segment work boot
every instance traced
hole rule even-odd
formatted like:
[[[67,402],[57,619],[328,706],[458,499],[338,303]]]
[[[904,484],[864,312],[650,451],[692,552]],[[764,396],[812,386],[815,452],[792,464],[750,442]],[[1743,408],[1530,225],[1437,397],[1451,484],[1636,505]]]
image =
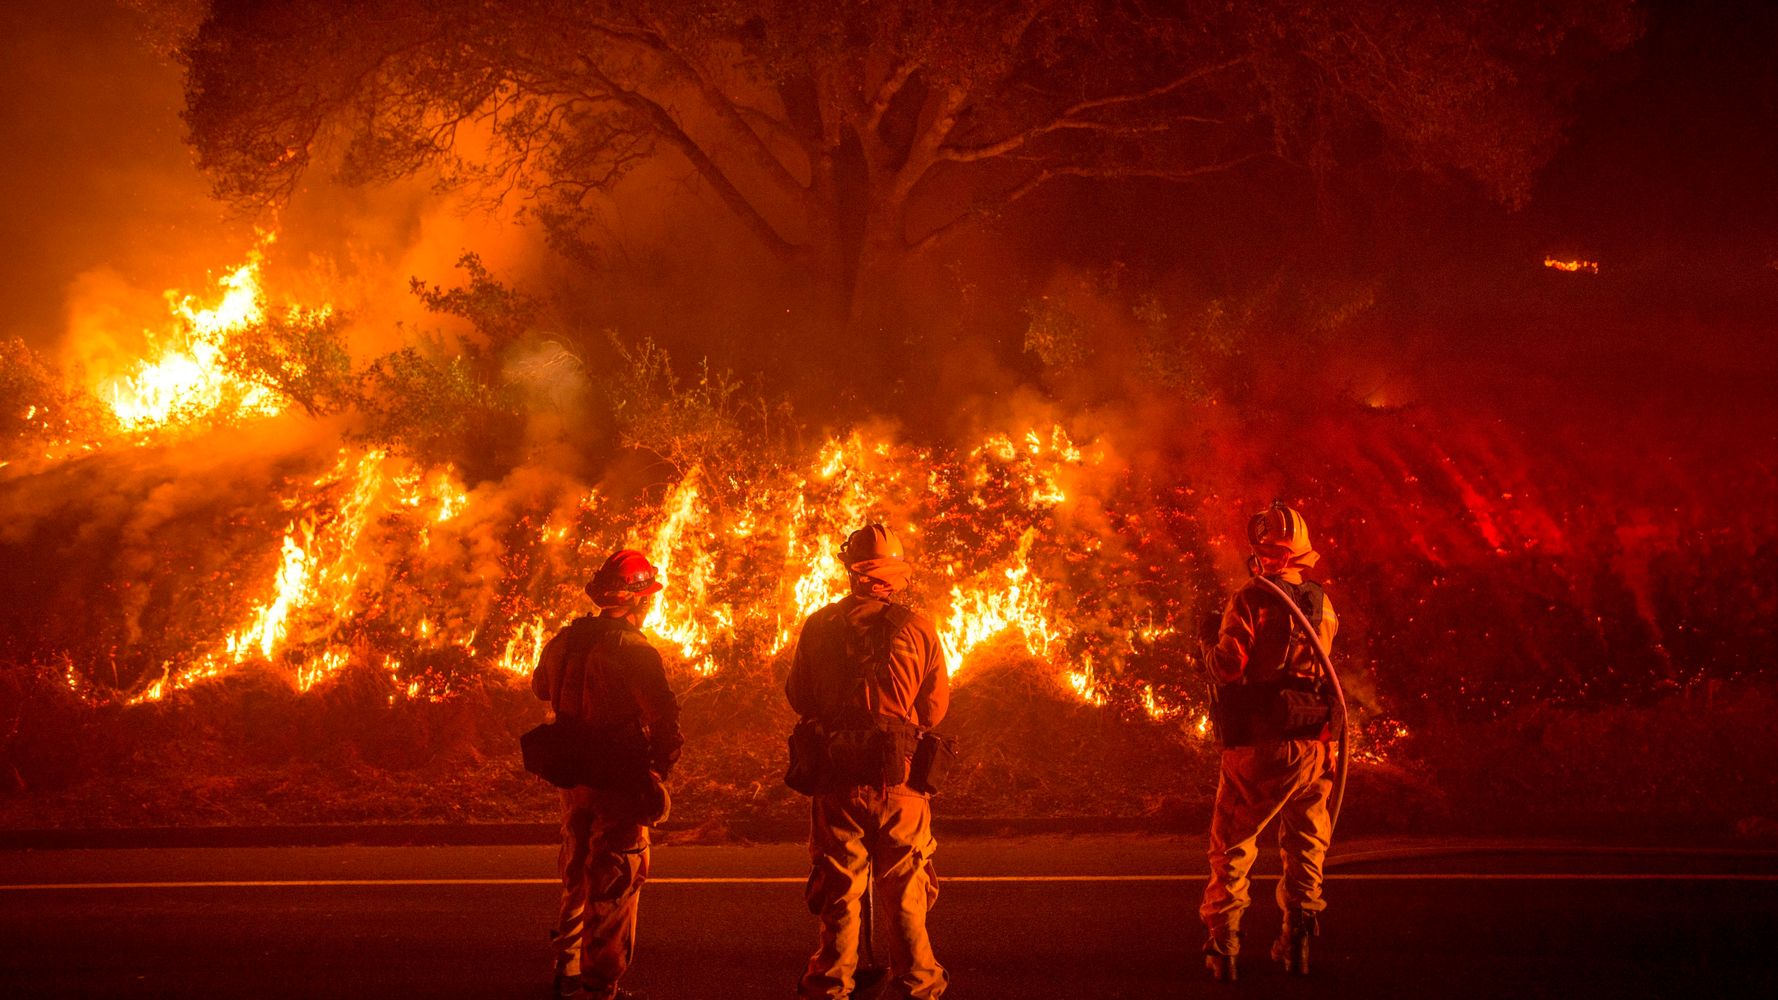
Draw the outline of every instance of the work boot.
[[[1236,958],[1239,948],[1239,932],[1229,931],[1224,936],[1212,935],[1206,942],[1203,948],[1206,968],[1216,981],[1232,982],[1237,980],[1237,963]]]
[[[1271,956],[1282,963],[1286,972],[1305,976],[1309,974],[1309,938],[1320,935],[1317,916],[1298,912],[1287,914],[1279,936],[1272,948]]]

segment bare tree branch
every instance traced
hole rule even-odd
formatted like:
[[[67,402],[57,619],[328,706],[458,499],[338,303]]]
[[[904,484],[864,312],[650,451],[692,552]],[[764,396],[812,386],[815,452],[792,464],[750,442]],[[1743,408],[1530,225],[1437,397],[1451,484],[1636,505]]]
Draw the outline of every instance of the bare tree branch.
[[[1065,131],[1089,131],[1116,136],[1132,137],[1169,131],[1175,124],[1191,123],[1213,125],[1227,124],[1225,120],[1198,116],[1171,116],[1168,121],[1142,124],[1123,124],[1058,118],[996,143],[971,147],[945,146],[938,151],[938,159],[951,162],[968,163],[999,157],[1017,150],[1031,141],[1044,135]]]
[[[955,128],[957,115],[968,97],[968,92],[963,86],[954,84],[937,89],[927,100],[928,105],[905,161],[894,177],[889,196],[891,205],[901,206],[912,189],[937,160],[939,150]]]
[[[713,116],[734,134],[746,156],[783,192],[799,198],[806,194],[806,189],[736,107],[736,102],[721,90],[707,74],[687,56],[666,41],[665,36],[656,26],[649,26],[643,43],[683,79],[694,87]]]
[[[1228,172],[1256,159],[1260,154],[1252,154],[1184,169],[1167,169],[1125,166],[1052,165],[1038,170],[1019,184],[995,197],[981,202],[915,240],[906,242],[905,247],[912,252],[923,251],[1020,200],[1050,181],[1064,177],[1079,177],[1103,179],[1154,179],[1178,182],[1188,182],[1210,175]]]
[[[1143,126],[1121,125],[1078,117],[1088,112],[1140,103],[1161,97],[1240,64],[1245,60],[1236,59],[1205,66],[1144,91],[1111,95],[1079,101],[1048,121],[998,141],[969,147],[947,147],[940,151],[940,158],[957,162],[972,162],[1005,155],[1044,135],[1067,130],[1090,130],[1118,134],[1141,134],[1136,132],[1119,130]],[[1224,119],[1178,113],[1166,113],[1159,120],[1166,123],[1219,125],[1225,123]],[[1165,125],[1147,131],[1165,131]]]
[[[638,114],[668,142],[681,152],[744,226],[767,246],[774,254],[787,261],[800,263],[806,255],[806,248],[791,243],[783,237],[699,144],[682,129],[670,113],[658,103],[640,93],[619,86],[601,72],[591,60],[583,56],[583,61],[588,73],[626,107]]]
[[[910,59],[902,62],[892,71],[880,86],[869,104],[865,127],[867,131],[874,135],[880,125],[884,115],[896,96],[920,67],[920,63]]]

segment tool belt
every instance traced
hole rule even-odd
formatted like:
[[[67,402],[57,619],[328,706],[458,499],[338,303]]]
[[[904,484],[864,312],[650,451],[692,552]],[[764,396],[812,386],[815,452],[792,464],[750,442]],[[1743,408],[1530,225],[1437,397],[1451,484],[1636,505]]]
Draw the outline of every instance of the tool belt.
[[[934,791],[955,752],[954,742],[932,734],[921,734],[917,726],[885,720],[870,728],[839,728],[828,730],[815,720],[802,720],[793,730],[789,739],[789,762],[784,781],[792,789],[808,796],[858,786],[897,786],[906,784],[926,792]]]
[[[640,790],[651,781],[648,740],[638,728],[614,732],[577,718],[558,718],[554,721],[537,726],[519,737],[525,770],[558,787],[569,788],[582,786],[606,790]]]
[[[1218,740],[1225,746],[1246,746],[1290,740],[1319,738],[1332,717],[1331,709],[1317,682],[1294,679],[1275,681],[1218,685],[1212,716]]]

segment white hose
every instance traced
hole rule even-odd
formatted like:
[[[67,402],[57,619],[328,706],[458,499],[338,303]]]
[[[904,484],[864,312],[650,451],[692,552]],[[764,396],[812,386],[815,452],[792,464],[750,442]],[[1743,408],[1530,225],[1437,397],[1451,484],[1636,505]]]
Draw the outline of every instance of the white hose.
[[[1349,757],[1349,739],[1348,710],[1341,685],[1328,651],[1319,634],[1297,603],[1280,587],[1261,573],[1255,572],[1253,578],[1270,590],[1284,603],[1297,623],[1307,635],[1318,660],[1334,692],[1337,705],[1337,721],[1339,729],[1335,783],[1330,802],[1330,829],[1337,824],[1341,812],[1346,787]]]

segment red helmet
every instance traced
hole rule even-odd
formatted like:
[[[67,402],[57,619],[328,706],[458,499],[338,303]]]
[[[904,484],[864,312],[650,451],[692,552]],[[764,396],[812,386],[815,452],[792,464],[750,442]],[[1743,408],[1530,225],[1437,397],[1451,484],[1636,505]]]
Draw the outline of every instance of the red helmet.
[[[585,586],[587,594],[603,604],[605,598],[614,603],[625,603],[637,597],[653,594],[662,590],[664,585],[657,580],[658,569],[640,552],[629,548],[613,552]]]

